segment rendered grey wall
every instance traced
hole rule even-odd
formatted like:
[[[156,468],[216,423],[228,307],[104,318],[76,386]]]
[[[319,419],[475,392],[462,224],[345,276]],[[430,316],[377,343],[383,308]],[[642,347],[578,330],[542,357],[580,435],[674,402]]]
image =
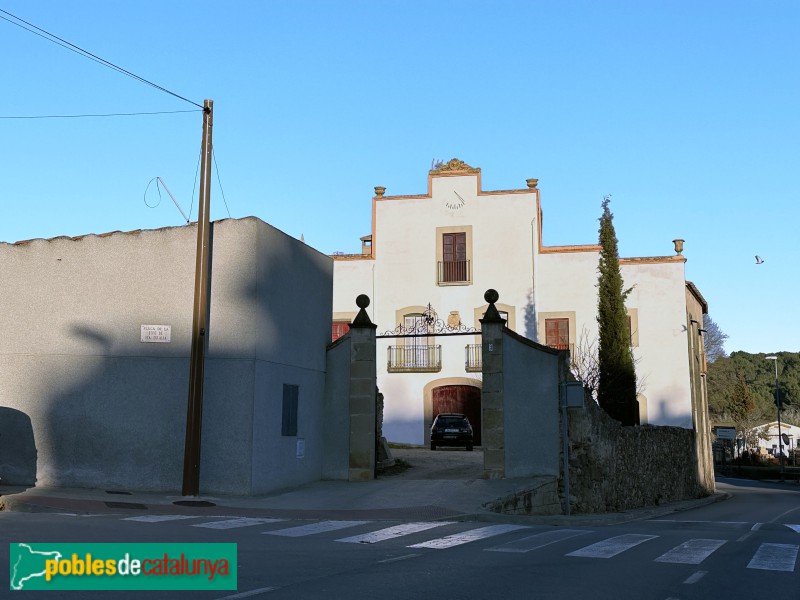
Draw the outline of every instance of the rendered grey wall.
[[[324,419],[325,426],[324,435],[325,456],[323,467],[323,478],[348,480],[349,470],[350,427],[349,412],[351,349],[351,340],[348,333],[329,347],[327,354],[327,377],[326,381]]]
[[[258,257],[256,287],[250,297],[255,304],[256,345],[255,350],[256,377],[253,428],[253,492],[258,493],[317,480],[322,477],[323,447],[323,405],[327,345],[330,341],[332,306],[332,259],[258,220]],[[282,397],[284,384],[299,385],[298,420],[297,436],[281,436]],[[301,457],[298,453],[298,441],[305,447]]]
[[[504,418],[505,436],[505,477],[510,478],[537,475],[558,475],[560,443],[558,404],[558,354],[543,348],[517,334],[505,329],[503,343]]]
[[[195,226],[150,231],[32,241],[22,245],[0,244],[0,317],[4,333],[0,340],[0,409],[17,410],[29,423],[35,446],[37,484],[160,490],[180,490],[185,430],[196,240]],[[321,402],[326,343],[330,331],[331,259],[254,218],[216,222],[213,227],[210,315],[206,364],[200,484],[203,492],[249,493],[320,478],[322,441],[310,444],[306,462],[276,465],[290,444],[295,455],[296,442],[271,437],[276,422],[280,435],[281,401],[274,389],[289,379],[301,385],[303,435],[321,438],[320,426],[310,423]],[[141,343],[141,324],[171,325],[171,343]],[[22,465],[0,463],[0,472],[19,473]]]

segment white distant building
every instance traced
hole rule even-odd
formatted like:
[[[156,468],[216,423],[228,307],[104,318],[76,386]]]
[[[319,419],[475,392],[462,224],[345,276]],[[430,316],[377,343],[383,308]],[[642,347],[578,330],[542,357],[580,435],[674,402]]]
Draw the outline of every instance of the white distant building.
[[[788,457],[791,451],[800,447],[800,427],[786,422],[782,422],[780,428],[780,433],[785,437],[782,444],[779,444],[779,429],[777,421],[773,421],[753,428],[763,433],[765,437],[761,437],[758,441],[760,453],[769,454],[777,456],[779,452],[779,445],[782,445],[784,455]]]
[[[431,420],[438,412],[462,412],[471,417],[477,434],[480,430],[480,394],[481,384],[479,335],[435,335],[435,326],[425,320],[436,317],[440,326],[458,331],[480,330],[479,320],[487,307],[483,294],[491,287],[501,295],[496,305],[511,329],[541,344],[574,350],[596,338],[598,245],[545,246],[543,242],[540,194],[536,179],[528,179],[525,189],[486,191],[481,188],[481,170],[454,159],[429,172],[426,194],[386,197],[384,187],[376,187],[372,205],[372,233],[362,238],[362,254],[334,256],[333,338],[342,334],[356,313],[354,299],[363,292],[373,300],[368,311],[379,333],[414,330],[432,333],[427,337],[385,337],[378,340],[378,384],[385,398],[384,435],[391,441],[427,445]],[[625,287],[634,287],[626,302],[638,377],[644,388],[639,398],[641,423],[681,426],[709,432],[705,395],[702,319],[708,307],[695,286],[685,280],[682,241],[676,241],[674,256],[619,259]]]

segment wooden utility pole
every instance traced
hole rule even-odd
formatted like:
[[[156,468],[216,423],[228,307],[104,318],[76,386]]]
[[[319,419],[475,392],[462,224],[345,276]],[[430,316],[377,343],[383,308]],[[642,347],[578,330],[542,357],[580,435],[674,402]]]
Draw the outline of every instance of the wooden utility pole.
[[[206,99],[204,103],[201,160],[196,262],[190,371],[182,491],[183,496],[197,496],[199,492],[200,458],[201,452],[202,408],[204,377],[204,358],[206,343],[206,329],[208,322],[208,308],[210,257],[209,239],[210,235],[210,224],[209,220],[210,202],[212,147],[213,101]]]

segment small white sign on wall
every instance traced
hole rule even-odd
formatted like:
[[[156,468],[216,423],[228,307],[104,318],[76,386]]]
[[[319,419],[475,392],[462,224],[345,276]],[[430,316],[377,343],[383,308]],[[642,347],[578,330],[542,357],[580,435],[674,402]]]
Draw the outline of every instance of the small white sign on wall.
[[[141,342],[146,343],[171,343],[171,325],[141,325]]]
[[[302,438],[298,438],[296,441],[296,458],[301,459],[299,458],[304,458],[305,452],[305,440]]]

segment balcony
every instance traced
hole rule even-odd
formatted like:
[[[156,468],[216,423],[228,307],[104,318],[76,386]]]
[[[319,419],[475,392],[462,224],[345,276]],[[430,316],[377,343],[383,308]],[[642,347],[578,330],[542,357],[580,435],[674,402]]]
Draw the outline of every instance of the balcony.
[[[439,284],[462,284],[470,282],[470,260],[458,260],[456,261],[438,261],[437,280]]]
[[[412,372],[437,372],[441,371],[441,345],[424,346],[410,345],[403,346],[389,346],[388,351],[387,371],[391,373]]]
[[[465,347],[465,370],[468,372],[482,372],[482,344],[470,344]]]
[[[570,353],[571,361],[575,356],[575,344],[569,343],[567,344],[547,344],[548,347],[558,350],[568,350]]]

